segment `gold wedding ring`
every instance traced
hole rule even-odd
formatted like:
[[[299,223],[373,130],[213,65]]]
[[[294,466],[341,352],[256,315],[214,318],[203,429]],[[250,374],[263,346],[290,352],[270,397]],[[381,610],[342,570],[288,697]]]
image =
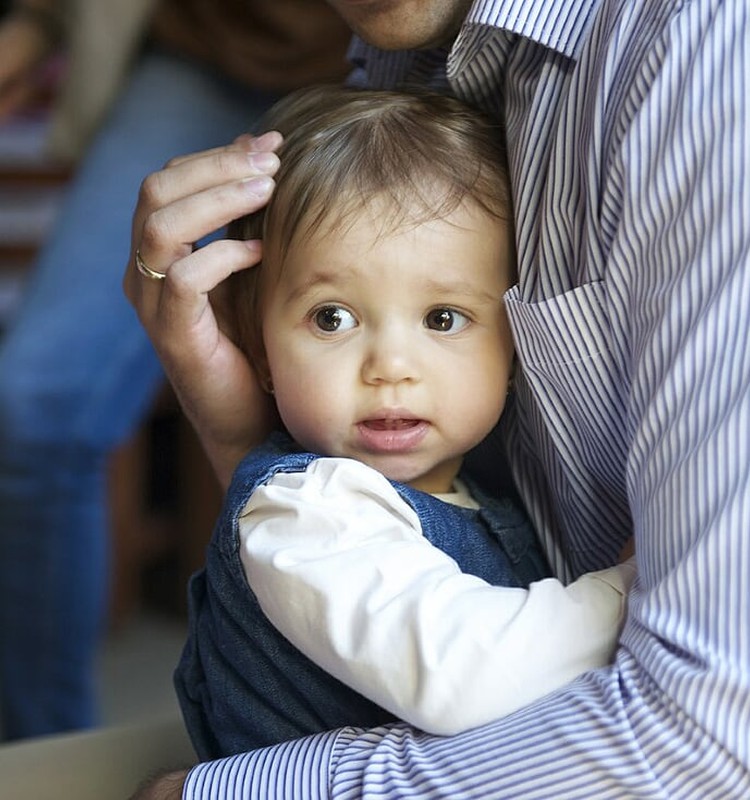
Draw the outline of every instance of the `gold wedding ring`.
[[[139,250],[137,249],[135,253],[135,262],[139,273],[148,278],[154,280],[162,280],[166,278],[166,273],[159,272],[152,269],[146,264],[141,255]]]

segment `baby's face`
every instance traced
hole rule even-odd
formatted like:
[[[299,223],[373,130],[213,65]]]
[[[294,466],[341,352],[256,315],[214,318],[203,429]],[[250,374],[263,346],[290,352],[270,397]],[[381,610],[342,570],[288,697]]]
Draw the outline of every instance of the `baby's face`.
[[[503,408],[514,350],[502,298],[511,281],[513,252],[511,229],[471,204],[462,205],[446,218],[400,229],[390,235],[380,234],[383,207],[375,203],[350,226],[334,232],[325,228],[290,248],[280,278],[268,291],[264,305],[263,335],[277,407],[288,431],[305,448],[324,455],[354,458],[372,466],[390,478],[433,493],[449,491],[464,454],[492,430]]]

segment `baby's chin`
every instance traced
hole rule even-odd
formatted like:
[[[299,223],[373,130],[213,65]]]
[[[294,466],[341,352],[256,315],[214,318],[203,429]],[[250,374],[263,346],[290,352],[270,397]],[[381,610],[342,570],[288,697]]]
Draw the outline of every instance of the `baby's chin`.
[[[373,453],[363,449],[339,443],[313,441],[307,437],[306,441],[293,437],[304,450],[329,458],[346,458],[358,461],[377,471],[389,480],[432,494],[442,494],[452,491],[454,480],[459,470],[462,461],[461,457],[450,457],[436,465],[434,460],[425,458],[425,454],[416,452],[384,453]]]
[[[458,472],[458,468],[432,467],[428,469],[416,467],[409,463],[397,463],[399,458],[390,459],[390,463],[382,463],[388,459],[379,459],[363,458],[357,459],[380,472],[390,480],[430,494],[444,494],[452,491],[455,478]],[[403,461],[409,461],[405,457]]]

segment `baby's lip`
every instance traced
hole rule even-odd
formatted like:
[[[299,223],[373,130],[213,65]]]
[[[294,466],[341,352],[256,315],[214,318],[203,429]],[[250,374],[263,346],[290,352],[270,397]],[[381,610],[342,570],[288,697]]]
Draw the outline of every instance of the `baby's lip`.
[[[388,431],[395,431],[402,430],[414,427],[420,424],[421,420],[415,417],[379,417],[375,418],[370,418],[363,420],[361,424],[373,430]]]
[[[421,444],[430,427],[429,422],[405,410],[394,410],[390,409],[369,415],[358,423],[360,442],[366,451],[373,453],[394,454],[410,452]]]
[[[425,420],[407,409],[401,408],[385,408],[376,410],[358,423],[374,430],[401,430],[407,428],[414,427]]]

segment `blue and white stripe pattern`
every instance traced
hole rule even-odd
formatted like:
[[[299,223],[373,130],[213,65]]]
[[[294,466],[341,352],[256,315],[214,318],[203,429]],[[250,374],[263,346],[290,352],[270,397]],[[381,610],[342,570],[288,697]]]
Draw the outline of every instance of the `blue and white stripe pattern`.
[[[630,532],[635,532],[639,572],[615,665],[585,676],[568,689],[495,724],[447,739],[427,736],[402,725],[367,732],[349,729],[278,747],[232,761],[239,785],[222,779],[203,791],[201,767],[192,773],[184,797],[343,798],[692,798],[702,800],[750,797],[750,159],[750,2],[743,0],[487,0],[475,3],[446,67],[454,91],[497,114],[504,102],[518,231],[519,285],[506,297],[522,366],[509,436],[515,475],[558,573],[566,579],[610,564]],[[380,55],[376,66],[362,45],[354,52],[373,85],[406,81],[414,64],[425,71],[426,59]],[[253,791],[234,790],[252,779]]]

